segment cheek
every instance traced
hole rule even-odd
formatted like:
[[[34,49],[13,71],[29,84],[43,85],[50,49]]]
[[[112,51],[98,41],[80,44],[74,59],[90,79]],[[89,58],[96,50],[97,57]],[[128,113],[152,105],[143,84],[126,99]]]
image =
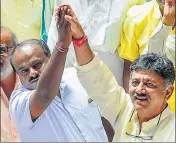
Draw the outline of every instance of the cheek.
[[[24,85],[28,84],[29,81],[28,78],[29,77],[19,76],[21,83]]]
[[[132,95],[135,93],[135,89],[137,89],[131,86],[129,88],[129,94]]]
[[[164,93],[159,90],[147,90],[149,96],[152,102],[153,101],[158,101],[156,102],[163,100],[164,98]]]

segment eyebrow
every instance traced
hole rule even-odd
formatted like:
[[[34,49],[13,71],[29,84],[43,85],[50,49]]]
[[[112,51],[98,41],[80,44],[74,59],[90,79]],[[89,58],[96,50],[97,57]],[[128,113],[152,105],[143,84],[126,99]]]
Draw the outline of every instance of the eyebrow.
[[[156,83],[156,81],[155,81],[151,78],[149,79],[144,79],[145,82],[149,82]],[[140,78],[136,78],[132,79],[132,81],[136,80],[140,81]]]
[[[39,62],[43,62],[45,60],[41,59],[36,59],[36,60],[32,62],[32,66],[33,65]]]
[[[27,69],[24,67],[20,67],[18,70]]]

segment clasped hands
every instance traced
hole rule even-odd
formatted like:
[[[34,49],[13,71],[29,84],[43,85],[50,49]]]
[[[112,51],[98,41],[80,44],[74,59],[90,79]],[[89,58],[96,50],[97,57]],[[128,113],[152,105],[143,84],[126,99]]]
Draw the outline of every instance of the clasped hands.
[[[58,42],[56,44],[56,48],[60,50],[61,52],[65,52],[68,51],[69,46],[73,40],[73,39],[77,39],[78,40],[84,37],[85,34],[75,14],[70,6],[71,5],[61,5],[60,6],[56,8],[55,12],[56,28],[57,26],[58,36]]]

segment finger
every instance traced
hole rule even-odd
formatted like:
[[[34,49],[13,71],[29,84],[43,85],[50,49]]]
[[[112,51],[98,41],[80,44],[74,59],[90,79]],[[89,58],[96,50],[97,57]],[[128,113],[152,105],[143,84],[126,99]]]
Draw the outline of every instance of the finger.
[[[68,11],[68,15],[72,16],[73,17],[76,15],[74,13],[69,7]]]
[[[64,17],[64,20],[63,25],[65,26],[70,22],[68,21],[67,21]]]
[[[60,15],[59,13],[60,18],[59,22],[60,20],[60,25],[63,25],[65,13],[63,6],[61,9]]]
[[[67,5],[67,6],[69,10],[69,15],[76,19],[77,19],[76,15],[70,5]]]
[[[64,6],[63,9],[61,19],[64,20],[64,18],[67,12],[67,6]]]
[[[76,20],[72,17],[68,15],[65,15],[65,20],[67,21],[73,26],[77,25],[77,20]]]
[[[61,7],[60,6],[60,10],[58,14],[58,16],[57,14],[55,18],[57,22],[57,26],[59,27],[63,24],[63,20],[61,18],[63,12],[63,8]]]
[[[71,15],[69,16],[74,17],[75,16],[74,13],[72,13],[71,9],[68,9],[67,11],[67,15]]]
[[[59,15],[61,8],[60,6],[56,8],[55,11],[55,18],[56,16],[59,20]]]

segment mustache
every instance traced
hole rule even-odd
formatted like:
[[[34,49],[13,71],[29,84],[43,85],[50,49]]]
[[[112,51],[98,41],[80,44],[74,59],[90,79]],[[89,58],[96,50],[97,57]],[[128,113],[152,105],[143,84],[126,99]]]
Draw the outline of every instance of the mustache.
[[[35,76],[30,78],[29,81],[30,82],[32,83],[38,80],[39,79],[39,75],[37,75]]]
[[[133,96],[134,100],[135,99],[139,97],[142,97],[148,99],[146,100],[150,100],[149,96],[147,96],[149,95],[144,93],[140,94],[136,92],[135,93]]]

